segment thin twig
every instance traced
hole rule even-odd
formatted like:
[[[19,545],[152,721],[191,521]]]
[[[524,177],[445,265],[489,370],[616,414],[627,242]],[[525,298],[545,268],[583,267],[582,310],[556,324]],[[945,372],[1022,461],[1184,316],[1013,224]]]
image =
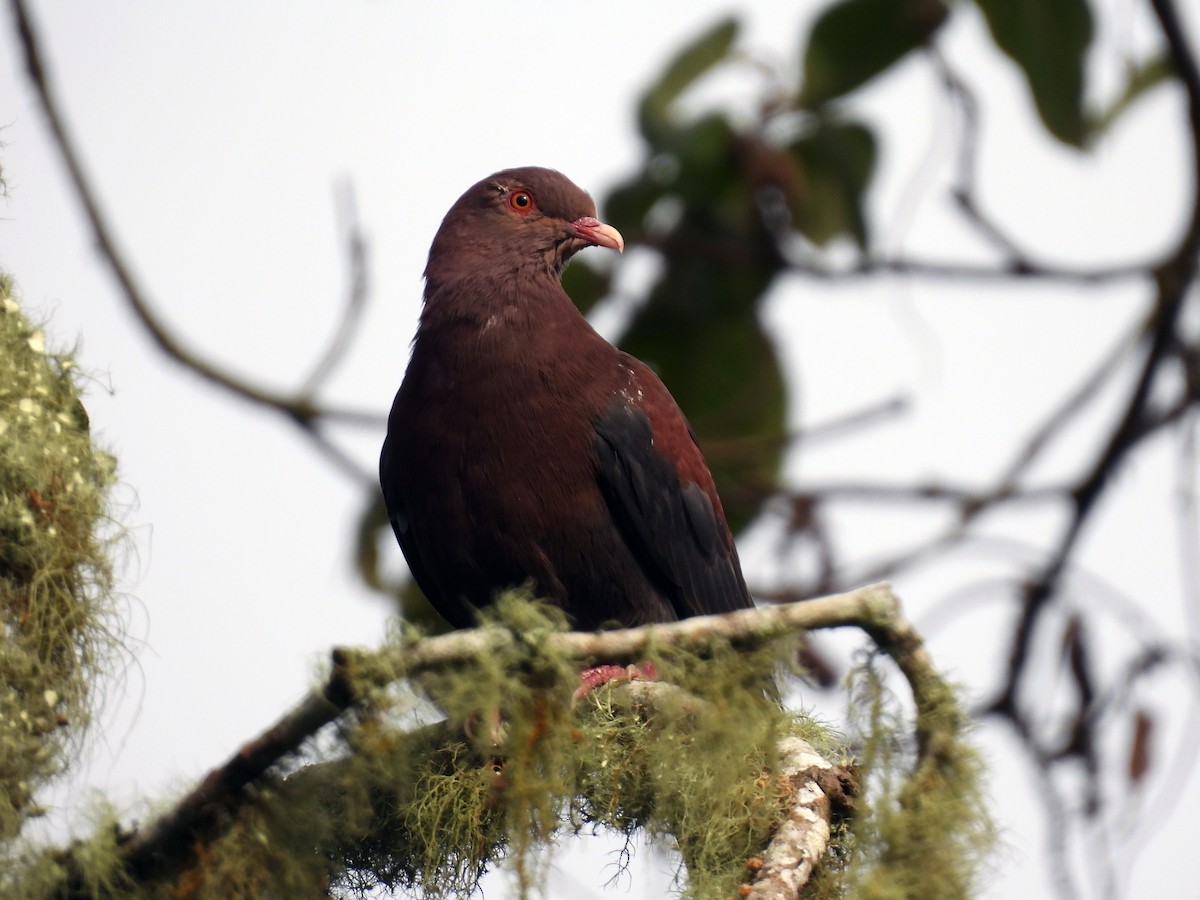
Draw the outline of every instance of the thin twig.
[[[1061,500],[1069,493],[1069,487],[1053,485],[1020,489],[999,487],[987,491],[960,486],[927,482],[904,485],[875,484],[866,482],[832,482],[812,485],[790,495],[791,499],[803,502],[830,502],[835,501],[909,503],[942,502],[955,504],[966,510],[1009,503],[1024,504]]]
[[[759,434],[737,437],[718,437],[706,439],[704,445],[706,456],[710,459],[739,459],[751,453],[771,448],[802,443],[807,445],[841,436],[848,432],[877,424],[907,412],[911,406],[909,399],[903,396],[894,396],[862,408],[810,426],[772,434]]]
[[[850,265],[836,267],[809,257],[788,259],[788,273],[824,280],[843,281],[889,274],[914,276],[928,279],[970,282],[1008,282],[1018,278],[1093,286],[1098,284],[1142,278],[1152,266],[1151,262],[1128,263],[1090,268],[1058,266],[1035,262],[1026,258],[994,265],[936,261],[904,256],[867,256]]]
[[[333,466],[353,481],[357,482],[365,492],[375,493],[379,491],[378,477],[375,471],[363,467],[359,462],[344,451],[326,435],[324,430],[314,423],[304,430],[310,441],[318,452],[331,462]]]
[[[359,223],[356,198],[352,183],[346,179],[335,184],[335,207],[338,213],[340,231],[344,234],[344,244],[348,277],[348,286],[342,315],[325,351],[314,364],[309,376],[304,379],[298,393],[310,397],[330,375],[339,362],[343,359],[356,329],[361,322],[369,291],[368,243]]]
[[[1029,728],[1015,703],[1041,612],[1055,593],[1086,521],[1115,471],[1146,432],[1150,394],[1163,362],[1174,345],[1179,314],[1196,274],[1197,254],[1200,249],[1200,196],[1195,187],[1200,184],[1200,77],[1172,0],[1151,0],[1168,46],[1169,53],[1188,98],[1188,133],[1192,158],[1193,194],[1190,219],[1172,255],[1152,270],[1157,291],[1152,325],[1148,330],[1147,349],[1139,377],[1118,424],[1091,469],[1073,491],[1073,513],[1058,543],[1039,575],[1029,585],[1011,647],[1005,684],[990,710],[1009,720],[1020,734],[1028,734]]]
[[[110,268],[127,303],[156,346],[170,359],[190,370],[202,378],[242,399],[277,411],[306,431],[314,420],[321,419],[376,427],[382,419],[377,413],[350,409],[326,409],[315,403],[306,389],[296,393],[278,392],[234,375],[205,357],[182,341],[159,316],[119,248],[115,234],[100,209],[100,203],[71,137],[43,55],[36,31],[24,0],[11,0],[26,70],[39,99],[55,144],[66,166],[69,177],[91,228],[101,255]]]
[[[1023,473],[1027,471],[1053,437],[1061,432],[1065,423],[1079,414],[1100,389],[1119,369],[1117,363],[1131,353],[1147,330],[1147,323],[1139,323],[1137,327],[1123,334],[1109,352],[1103,355],[1093,370],[1045,419],[1042,424],[1030,436],[999,479],[1000,486],[1015,485]]]

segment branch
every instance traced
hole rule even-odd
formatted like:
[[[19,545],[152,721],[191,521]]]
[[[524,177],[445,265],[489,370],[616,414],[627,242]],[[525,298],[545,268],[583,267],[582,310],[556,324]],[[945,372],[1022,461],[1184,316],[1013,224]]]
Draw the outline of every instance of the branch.
[[[1086,268],[1058,266],[1037,262],[1025,257],[994,265],[936,261],[905,256],[867,256],[848,266],[837,267],[806,257],[789,258],[787,271],[793,274],[824,280],[863,278],[889,274],[906,275],[935,280],[984,282],[1003,281],[1022,278],[1053,282],[1093,285],[1143,277],[1154,267],[1148,262],[1132,263]]]
[[[1001,486],[1014,486],[1022,474],[1029,469],[1054,436],[1062,432],[1066,423],[1081,413],[1109,379],[1121,368],[1117,365],[1137,346],[1149,323],[1142,323],[1136,328],[1122,335],[1109,353],[1103,355],[1092,372],[1045,418],[1042,424],[1027,438],[1024,446],[1006,469],[1000,480]]]
[[[897,395],[865,407],[812,425],[772,434],[714,437],[705,440],[705,452],[708,460],[737,460],[747,458],[764,450],[801,444],[809,445],[824,440],[834,439],[862,428],[879,424],[909,411],[913,403],[905,396]]]
[[[849,770],[822,757],[813,746],[799,737],[789,735],[779,739],[776,746],[777,760],[770,774],[787,790],[788,808],[761,856],[748,860],[746,868],[752,877],[742,887],[743,895],[758,900],[798,900],[829,847],[834,818],[844,815],[858,789]],[[615,686],[612,695],[613,703],[624,711],[651,721],[663,711],[695,716],[707,703],[689,692],[669,683],[650,681],[631,681]]]
[[[832,482],[816,485],[787,495],[789,500],[805,504],[841,501],[906,503],[940,502],[956,505],[962,508],[964,517],[969,517],[982,507],[1004,503],[1035,504],[1062,499],[1068,492],[1068,488],[1052,485],[1022,489],[1005,485],[989,490],[980,490],[958,485],[943,484],[933,481],[906,485],[895,485],[865,482]]]
[[[835,806],[844,805],[847,800],[845,770],[824,759],[806,741],[790,736],[779,742],[780,773],[793,787],[792,804],[761,859],[753,861],[752,867],[758,870],[747,897],[751,900],[799,900],[814,871],[828,850]]]
[[[1177,324],[1188,291],[1195,279],[1200,239],[1200,73],[1188,44],[1172,0],[1150,0],[1168,45],[1169,56],[1188,97],[1187,129],[1191,147],[1193,186],[1191,217],[1172,255],[1152,270],[1156,287],[1155,309],[1147,331],[1147,350],[1139,378],[1118,424],[1092,468],[1073,491],[1073,513],[1061,538],[1039,575],[1029,584],[1011,648],[1005,687],[988,709],[1009,720],[1023,736],[1030,730],[1015,702],[1029,656],[1032,639],[1043,609],[1055,593],[1085,523],[1115,471],[1122,464],[1130,451],[1146,435],[1151,393],[1162,364],[1175,344]]]
[[[1131,354],[1152,328],[1153,316],[1121,335],[1112,348],[1070,394],[1032,432],[991,487],[986,489],[926,482],[906,486],[850,482],[819,485],[786,495],[794,510],[803,509],[806,514],[799,519],[807,523],[815,519],[813,510],[821,504],[836,502],[937,503],[958,505],[960,517],[939,533],[877,561],[852,570],[827,566],[821,578],[808,588],[757,593],[757,597],[788,603],[809,594],[838,589],[839,585],[893,578],[896,573],[958,546],[968,539],[972,522],[1001,505],[1035,505],[1064,501],[1072,503],[1078,482],[1022,488],[1020,479],[1073,418],[1081,414],[1115,373],[1121,370],[1117,364]],[[1181,418],[1200,394],[1190,387],[1176,404],[1143,422],[1138,439]],[[1177,358],[1186,355],[1180,347],[1172,351]]]
[[[232,822],[232,813],[248,799],[246,789],[275,765],[298,750],[303,742],[334,720],[360,699],[352,691],[343,658],[335,651],[333,671],[326,684],[288,712],[266,731],[240,748],[225,764],[209,773],[202,782],[169,812],[146,826],[123,837],[119,843],[121,858],[125,868],[136,881],[143,881],[188,857],[195,843],[216,837]]]
[[[358,410],[319,407],[312,397],[313,379],[322,376],[331,366],[328,352],[306,384],[297,393],[282,393],[233,375],[184,343],[157,314],[146,292],[135,277],[132,266],[119,251],[113,230],[101,212],[97,194],[86,174],[75,144],[71,138],[43,56],[39,39],[23,0],[11,0],[27,74],[41,103],[54,142],[65,163],[69,177],[90,225],[102,258],[108,265],[127,304],[158,347],[166,356],[204,379],[242,399],[278,411],[312,437],[314,422],[320,419],[377,428],[382,418],[376,413]],[[344,335],[353,327],[366,278],[359,268],[365,256],[357,228],[351,227],[350,234],[351,289],[345,317],[329,352],[340,352]]]
[[[296,752],[310,737],[379,690],[398,680],[451,667],[514,647],[520,638],[505,628],[490,626],[408,642],[376,652],[339,648],[333,652],[333,670],[327,681],[221,766],[208,774],[196,788],[160,819],[119,839],[119,853],[125,870],[138,881],[150,878],[186,860],[196,847],[224,831],[235,818],[234,813],[248,800],[251,785]],[[898,600],[887,584],[874,584],[846,593],[787,605],[692,618],[672,623],[598,633],[568,632],[546,636],[547,647],[584,665],[596,662],[642,658],[651,646],[698,647],[719,640],[753,647],[804,630],[855,626],[865,631],[895,662],[911,686],[917,711],[916,731],[919,761],[928,760],[949,723],[944,720],[946,686],[933,667],[918,635],[902,614]]]
[[[352,184],[348,180],[339,183],[335,189],[336,206],[340,213],[341,230],[345,236],[345,249],[349,279],[342,317],[324,353],[318,360],[298,391],[299,395],[312,395],[331,373],[344,356],[356,329],[360,323],[369,292],[368,279],[368,243],[359,223],[356,199]]]

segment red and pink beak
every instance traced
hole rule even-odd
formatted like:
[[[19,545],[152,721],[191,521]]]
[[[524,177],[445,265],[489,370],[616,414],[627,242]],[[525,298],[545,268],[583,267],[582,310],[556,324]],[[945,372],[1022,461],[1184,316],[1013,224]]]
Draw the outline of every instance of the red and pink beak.
[[[585,216],[573,221],[577,237],[592,244],[623,252],[624,241],[620,233],[615,228],[600,221],[593,217]]]

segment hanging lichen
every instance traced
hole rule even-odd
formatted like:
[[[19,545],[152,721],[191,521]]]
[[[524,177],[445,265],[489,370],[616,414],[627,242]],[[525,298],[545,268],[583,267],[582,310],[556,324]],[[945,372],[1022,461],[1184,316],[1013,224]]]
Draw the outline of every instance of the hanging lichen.
[[[913,726],[876,667],[876,657],[871,656],[848,677],[849,711],[857,741],[858,773],[864,785],[853,822],[839,841],[844,857],[810,887],[813,898],[849,897],[858,900],[899,900],[924,896],[959,900],[977,896],[988,856],[998,837],[986,798],[986,769],[978,750],[967,740],[973,726],[951,686],[941,679],[927,682],[919,703],[917,728],[928,735],[924,748],[918,749]]]
[[[91,719],[98,675],[109,665],[117,639],[111,600],[110,541],[103,536],[114,473],[114,459],[93,444],[70,356],[47,352],[42,332],[29,324],[14,297],[11,279],[0,274],[0,842],[11,839],[33,813],[35,792],[69,764]]]

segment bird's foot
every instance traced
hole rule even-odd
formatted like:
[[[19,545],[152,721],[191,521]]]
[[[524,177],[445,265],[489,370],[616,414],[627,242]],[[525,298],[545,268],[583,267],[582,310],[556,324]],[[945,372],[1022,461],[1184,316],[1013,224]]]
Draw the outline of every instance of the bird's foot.
[[[611,682],[638,681],[653,681],[657,679],[656,669],[653,662],[646,661],[639,665],[632,664],[627,666],[609,665],[596,666],[585,670],[580,674],[580,685],[573,695],[573,702],[579,702],[600,686]]]

